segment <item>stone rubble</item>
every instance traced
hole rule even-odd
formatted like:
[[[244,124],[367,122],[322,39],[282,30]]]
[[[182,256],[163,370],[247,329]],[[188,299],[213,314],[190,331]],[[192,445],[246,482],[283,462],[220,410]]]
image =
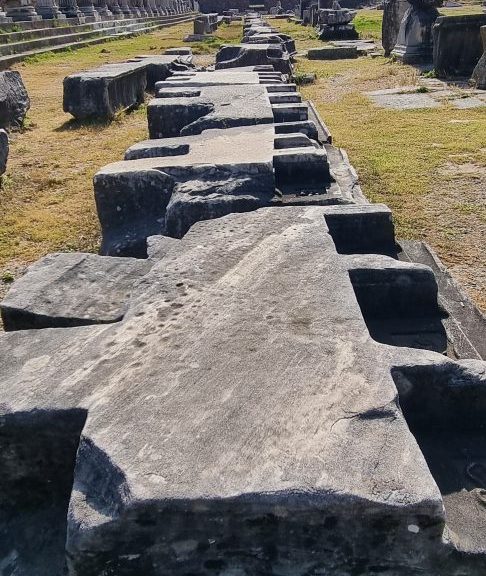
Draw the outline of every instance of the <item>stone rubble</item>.
[[[266,575],[399,576],[483,576],[486,564],[486,533],[484,529],[486,366],[480,347],[455,345],[466,334],[448,324],[432,268],[412,263],[413,245],[401,259],[389,208],[366,201],[345,153],[331,145],[324,126],[311,103],[302,102],[295,86],[286,83],[288,72],[239,56],[246,68],[179,72],[156,84],[157,96],[149,106],[149,124],[158,114],[157,136],[129,147],[124,159],[99,169],[93,182],[103,237],[102,254],[50,254],[35,264],[12,287],[0,307],[7,332],[0,335],[0,553],[0,569],[7,574],[54,576]],[[245,29],[262,24],[251,14]],[[246,108],[236,103],[246,91]],[[260,44],[241,43],[251,50]]]

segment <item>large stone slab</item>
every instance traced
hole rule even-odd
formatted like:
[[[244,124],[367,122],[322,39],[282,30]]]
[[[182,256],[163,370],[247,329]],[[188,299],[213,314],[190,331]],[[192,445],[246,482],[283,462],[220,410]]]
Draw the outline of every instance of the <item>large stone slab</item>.
[[[22,127],[26,114],[30,107],[30,100],[21,76],[19,72],[9,70],[0,72],[0,128],[8,130]]]
[[[216,69],[224,69],[244,66],[267,65],[272,65],[275,70],[290,75],[292,72],[292,66],[289,55],[281,46],[274,44],[239,44],[237,45],[223,45],[216,55]]]
[[[428,421],[449,433],[441,457],[441,470],[454,470],[451,446],[461,440],[461,424],[479,432],[486,406],[484,363],[457,363],[431,351],[379,343],[371,338],[367,323],[378,310],[372,293],[379,294],[381,309],[391,310],[398,300],[401,309],[436,314],[435,287],[430,268],[397,262],[379,255],[339,255],[325,223],[329,208],[270,208],[198,224],[143,278],[121,323],[106,325],[9,333],[0,336],[0,363],[2,367],[1,506],[13,506],[19,523],[24,510],[40,510],[37,527],[42,524],[45,501],[66,490],[59,507],[67,519],[67,551],[71,576],[94,576],[109,571],[118,574],[216,574],[224,570],[242,574],[349,574],[356,573],[406,575],[420,571],[434,576],[481,575],[485,563],[485,544],[476,492],[464,490],[464,480],[443,498],[418,445],[426,447],[432,433]],[[4,544],[9,571],[21,562],[19,542]],[[444,499],[453,519],[453,539],[445,529]],[[479,466],[461,456],[471,475]],[[2,524],[13,522],[13,516],[2,516]]]
[[[109,164],[94,176],[95,197],[103,236],[101,250],[103,254],[145,255],[146,237],[157,233],[181,238],[196,221],[219,217],[232,212],[244,212],[268,205],[275,199],[276,187],[293,181],[314,186],[318,182],[322,194],[330,181],[330,171],[325,150],[313,146],[309,139],[306,146],[276,149],[275,145],[276,135],[272,125],[260,125],[222,130],[208,130],[200,135],[148,141],[132,147],[127,151],[127,157],[137,159]]]
[[[458,16],[442,16],[437,19],[432,28],[434,44],[433,58],[435,74],[439,77],[470,77],[483,52],[480,30],[481,26],[486,26],[486,14],[474,14]]]
[[[6,170],[9,151],[9,140],[8,135],[6,131],[0,128],[0,176],[4,174]]]
[[[268,124],[274,121],[272,107],[265,87],[261,85],[222,85],[197,88],[192,90],[185,88],[176,88],[160,89],[158,93],[159,97],[150,101],[147,110],[149,132],[150,138],[159,138],[199,134],[206,129],[227,128],[259,124]]]
[[[76,253],[58,253],[48,255],[30,266],[24,276],[15,282],[0,305],[0,310],[5,330],[76,326],[120,321],[125,313],[133,286],[150,268],[151,264],[147,261],[128,258],[108,258],[92,254]]]
[[[144,101],[145,90],[153,88],[156,81],[165,79],[171,72],[171,66],[179,61],[180,56],[174,55],[164,55],[160,56],[143,56],[135,58],[131,61],[122,63],[103,65],[97,69],[68,76],[64,80],[63,109],[79,119],[83,119],[93,117],[111,119],[119,111],[139,105]]]

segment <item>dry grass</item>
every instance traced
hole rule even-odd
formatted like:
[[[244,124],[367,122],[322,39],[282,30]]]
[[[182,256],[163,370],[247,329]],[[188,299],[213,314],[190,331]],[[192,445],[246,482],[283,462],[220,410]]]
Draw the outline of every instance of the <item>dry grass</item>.
[[[298,59],[298,72],[315,72],[318,77],[316,84],[302,88],[303,97],[314,101],[322,117],[331,130],[336,144],[346,149],[359,174],[364,192],[372,202],[385,202],[392,208],[398,237],[425,240],[432,246],[482,309],[486,310],[486,187],[486,109],[458,110],[449,105],[434,109],[397,111],[376,108],[363,93],[369,91],[417,84],[420,75],[414,68],[396,63],[382,57],[323,62]],[[363,9],[360,13],[361,23],[381,18],[381,12]],[[285,23],[285,28],[290,34],[292,25]],[[477,11],[479,7],[475,6],[465,12]]]
[[[182,37],[192,31],[192,23],[186,23],[151,34],[82,49],[69,53],[46,54],[18,65],[31,99],[31,105],[25,132],[12,135],[9,163],[0,194],[0,278],[6,280],[3,287],[29,263],[50,252],[75,250],[96,251],[99,243],[99,229],[92,189],[92,178],[96,171],[105,164],[121,159],[125,150],[135,142],[148,137],[145,107],[130,113],[123,113],[112,123],[78,123],[62,111],[62,80],[66,75],[104,63],[120,61],[128,57],[145,53],[161,53],[165,48],[182,45]],[[218,43],[232,41],[241,37],[241,25],[220,26],[216,42],[192,44],[196,52],[205,53],[217,50]]]

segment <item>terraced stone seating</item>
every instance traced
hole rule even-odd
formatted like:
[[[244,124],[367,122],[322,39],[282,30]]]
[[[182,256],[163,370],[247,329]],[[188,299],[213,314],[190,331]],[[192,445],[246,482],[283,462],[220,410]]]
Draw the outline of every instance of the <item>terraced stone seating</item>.
[[[169,76],[173,69],[187,68],[190,64],[190,57],[175,55],[161,55],[159,56],[142,56],[123,63],[103,65],[97,69],[68,76],[64,79],[63,88],[63,109],[78,119],[93,118],[113,118],[118,111],[138,105],[144,101],[145,90],[153,89],[157,81],[162,80]]]
[[[0,69],[6,68],[12,64],[25,58],[46,52],[66,50],[105,42],[114,39],[128,37],[152,31],[194,19],[194,12],[180,14],[160,15],[142,18],[134,14],[128,14],[122,19],[104,19],[91,22],[86,22],[83,16],[61,20],[44,20],[0,25],[3,31],[0,35]]]

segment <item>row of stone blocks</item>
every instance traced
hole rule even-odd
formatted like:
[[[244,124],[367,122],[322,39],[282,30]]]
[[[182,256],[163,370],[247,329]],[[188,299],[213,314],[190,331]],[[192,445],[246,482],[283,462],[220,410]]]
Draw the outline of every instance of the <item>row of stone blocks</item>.
[[[486,539],[483,526],[486,364],[478,360],[458,361],[444,355],[449,346],[432,269],[398,260],[390,209],[367,203],[344,154],[322,140],[322,124],[286,77],[268,64],[213,71],[182,71],[155,85],[156,97],[148,106],[150,140],[131,146],[123,161],[105,167],[95,176],[94,187],[106,255],[54,253],[38,262],[12,288],[0,308],[8,332],[0,337],[1,392],[0,413],[0,524],[2,569],[7,573],[61,576],[67,566],[72,576],[123,575],[127,576],[255,574],[406,576],[423,572],[432,576],[482,575],[486,564]]]

